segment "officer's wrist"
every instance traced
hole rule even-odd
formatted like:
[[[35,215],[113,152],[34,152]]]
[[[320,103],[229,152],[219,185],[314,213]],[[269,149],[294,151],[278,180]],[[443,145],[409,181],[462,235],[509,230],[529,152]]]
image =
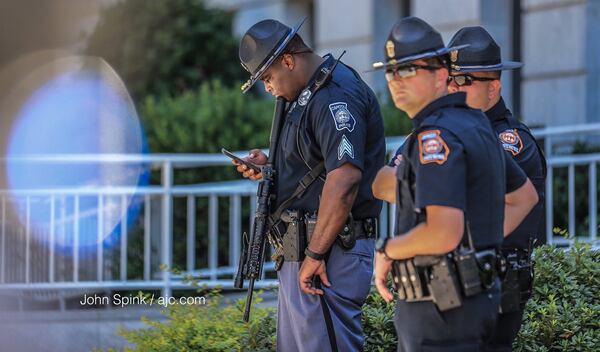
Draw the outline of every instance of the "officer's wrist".
[[[306,257],[317,261],[321,261],[325,259],[325,253],[320,253],[313,251],[308,247],[307,247],[304,252]]]
[[[388,245],[391,238],[392,237],[387,237],[385,238],[380,238],[377,243],[376,246],[376,252],[382,254],[383,258],[388,261],[393,261],[393,259],[387,254],[386,249]]]

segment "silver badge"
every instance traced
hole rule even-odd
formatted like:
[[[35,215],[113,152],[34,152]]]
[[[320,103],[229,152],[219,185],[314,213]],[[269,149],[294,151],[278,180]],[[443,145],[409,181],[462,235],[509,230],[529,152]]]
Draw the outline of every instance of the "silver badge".
[[[311,96],[311,92],[308,88],[304,90],[303,90],[298,100],[298,104],[301,106],[305,106],[308,102]]]

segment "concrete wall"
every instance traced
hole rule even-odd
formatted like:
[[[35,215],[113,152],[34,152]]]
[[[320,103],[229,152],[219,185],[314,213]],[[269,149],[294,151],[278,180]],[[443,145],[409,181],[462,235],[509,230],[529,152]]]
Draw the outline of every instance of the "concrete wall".
[[[309,24],[302,35],[308,36],[318,52],[323,54],[329,52],[336,55],[347,49],[344,61],[353,66],[360,72],[369,69],[372,62],[381,60],[383,56],[383,44],[393,24],[404,15],[401,10],[408,5],[411,14],[423,18],[441,32],[446,43],[457,30],[465,26],[482,25],[492,34],[501,47],[503,60],[512,60],[518,54],[525,67],[518,74],[506,70],[502,77],[503,95],[509,106],[513,108],[513,94],[517,97],[515,113],[533,126],[571,124],[600,121],[600,40],[596,39],[600,30],[600,0],[520,0],[520,15],[512,12],[519,7],[515,1],[457,0],[300,0],[293,1],[279,0],[241,0],[212,0],[213,5],[228,7],[237,11],[236,32],[241,34],[260,18],[273,17],[292,25],[300,15],[310,15]],[[362,73],[363,77],[375,90],[385,94],[386,86],[382,75],[375,73]],[[514,79],[518,85],[513,89]],[[512,33],[516,29],[521,33]]]
[[[585,30],[586,14],[586,1],[527,0],[522,3],[523,19],[523,38],[522,47],[524,67],[522,71],[522,88],[523,114],[531,124],[546,124],[551,125],[584,123],[586,119],[586,66],[585,54],[586,34]]]

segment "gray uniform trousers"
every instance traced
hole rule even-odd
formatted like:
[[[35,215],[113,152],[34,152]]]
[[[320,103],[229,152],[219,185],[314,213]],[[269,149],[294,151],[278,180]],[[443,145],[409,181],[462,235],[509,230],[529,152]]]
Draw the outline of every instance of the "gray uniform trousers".
[[[338,351],[359,351],[363,349],[364,339],[361,323],[361,309],[370,289],[373,270],[374,240],[370,239],[362,239],[357,241],[354,248],[346,251],[336,243],[332,247],[327,263],[327,275],[332,286],[328,288],[323,286],[324,292],[323,297],[309,295],[302,292],[298,282],[298,273],[302,262],[285,262],[279,272],[278,314],[277,333],[277,351],[287,352],[304,351],[332,351],[325,314],[329,315],[335,338],[334,340]],[[326,314],[323,309],[322,301],[326,306]]]

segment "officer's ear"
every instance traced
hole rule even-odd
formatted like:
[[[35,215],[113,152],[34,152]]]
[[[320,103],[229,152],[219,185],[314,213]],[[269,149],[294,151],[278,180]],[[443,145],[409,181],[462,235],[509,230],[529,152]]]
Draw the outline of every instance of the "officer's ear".
[[[442,87],[447,90],[448,88],[448,80],[449,72],[447,69],[443,68],[435,71],[436,75],[436,79],[435,86],[436,89],[442,88]]]
[[[282,66],[290,71],[295,67],[295,62],[294,58],[292,54],[283,54],[282,57]]]
[[[488,99],[493,100],[500,95],[501,87],[501,82],[499,79],[491,81],[488,85]]]

